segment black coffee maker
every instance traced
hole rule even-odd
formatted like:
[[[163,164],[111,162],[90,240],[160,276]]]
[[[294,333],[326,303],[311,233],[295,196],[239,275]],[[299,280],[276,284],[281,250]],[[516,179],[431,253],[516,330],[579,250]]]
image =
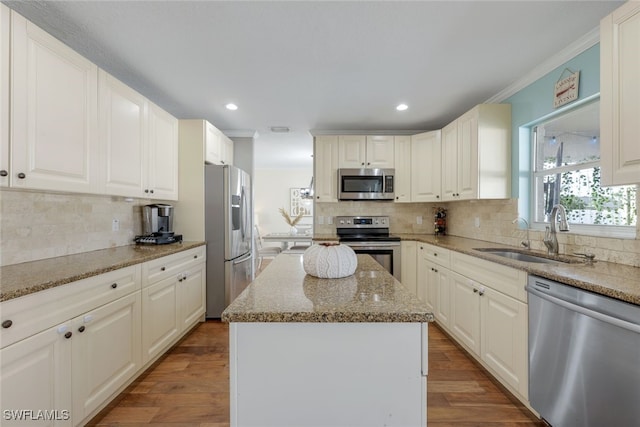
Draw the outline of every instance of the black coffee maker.
[[[166,204],[151,204],[143,206],[142,215],[143,235],[135,237],[134,242],[141,244],[167,244],[182,241],[182,235],[176,235],[173,230],[173,206]]]

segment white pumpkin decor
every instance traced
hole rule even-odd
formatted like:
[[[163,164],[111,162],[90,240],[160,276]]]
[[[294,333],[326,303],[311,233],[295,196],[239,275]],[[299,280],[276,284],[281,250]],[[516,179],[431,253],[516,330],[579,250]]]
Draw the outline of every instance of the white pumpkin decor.
[[[306,250],[303,255],[303,267],[306,273],[313,276],[321,278],[340,278],[352,275],[355,271],[357,266],[357,257],[354,251],[349,246],[337,243],[322,243],[313,245]]]

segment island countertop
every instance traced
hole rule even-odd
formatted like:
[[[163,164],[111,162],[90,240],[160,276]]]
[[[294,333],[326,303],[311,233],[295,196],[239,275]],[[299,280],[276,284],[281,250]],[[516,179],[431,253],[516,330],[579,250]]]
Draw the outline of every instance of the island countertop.
[[[222,320],[227,322],[431,322],[434,318],[429,309],[369,255],[358,255],[358,267],[353,275],[338,279],[322,279],[306,274],[303,268],[301,254],[282,254],[274,259],[267,268],[256,279],[222,314]]]

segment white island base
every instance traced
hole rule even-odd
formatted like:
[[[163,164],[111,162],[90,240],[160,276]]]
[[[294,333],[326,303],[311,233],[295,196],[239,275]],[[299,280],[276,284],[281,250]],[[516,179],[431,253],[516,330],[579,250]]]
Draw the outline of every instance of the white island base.
[[[414,427],[426,425],[427,323],[324,323],[230,322],[230,376],[231,426],[281,427],[332,426],[350,427],[399,426]]]

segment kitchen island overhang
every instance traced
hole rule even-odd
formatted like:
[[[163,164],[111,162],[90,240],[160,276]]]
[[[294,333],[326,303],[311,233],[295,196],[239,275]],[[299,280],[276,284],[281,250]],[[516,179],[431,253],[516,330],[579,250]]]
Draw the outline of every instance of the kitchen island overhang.
[[[277,257],[271,264],[223,313],[222,320],[230,323],[230,398],[232,426],[416,426],[426,426],[426,391],[428,322],[433,321],[433,313],[369,255],[358,255],[358,267],[354,275],[340,279],[321,279],[304,274],[301,255],[284,254]]]

